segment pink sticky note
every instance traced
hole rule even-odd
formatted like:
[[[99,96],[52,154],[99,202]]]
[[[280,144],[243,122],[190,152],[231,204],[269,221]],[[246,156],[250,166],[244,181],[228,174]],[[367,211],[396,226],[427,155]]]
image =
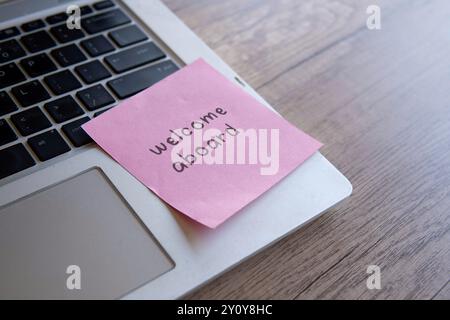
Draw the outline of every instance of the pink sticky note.
[[[321,147],[320,143],[290,124],[278,115],[265,107],[236,84],[231,82],[204,61],[199,60],[151,87],[84,125],[84,129],[98,144],[127,170],[171,206],[193,219],[211,228],[215,228],[257,198],[291,172]]]

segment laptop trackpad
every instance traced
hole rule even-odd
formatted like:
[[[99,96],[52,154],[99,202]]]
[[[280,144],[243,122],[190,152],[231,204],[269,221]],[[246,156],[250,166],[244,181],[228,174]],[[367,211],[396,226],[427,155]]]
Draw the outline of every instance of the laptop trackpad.
[[[118,298],[173,268],[174,264],[122,197],[100,170],[93,169],[61,183],[40,191],[0,209],[0,298],[51,299],[105,299]],[[79,283],[82,289],[77,289]]]

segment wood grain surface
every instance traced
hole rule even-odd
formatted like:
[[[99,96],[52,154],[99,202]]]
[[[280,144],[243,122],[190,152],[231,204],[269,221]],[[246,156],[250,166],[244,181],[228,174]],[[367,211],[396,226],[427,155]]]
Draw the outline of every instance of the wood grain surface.
[[[450,299],[450,2],[445,0],[177,0],[163,0],[171,9],[287,119],[324,143],[323,154],[348,177],[354,187],[353,195],[316,220],[188,296],[195,299]],[[382,30],[371,31],[366,28],[366,9],[371,3],[381,6]],[[373,264],[381,267],[381,290],[368,290],[366,286],[366,267]]]

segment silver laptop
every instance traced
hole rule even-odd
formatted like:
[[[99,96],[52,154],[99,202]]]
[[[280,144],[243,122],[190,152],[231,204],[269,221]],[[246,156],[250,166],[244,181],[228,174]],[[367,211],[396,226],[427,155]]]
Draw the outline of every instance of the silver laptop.
[[[351,194],[351,183],[320,154],[316,153],[294,172],[217,229],[209,230],[173,211],[94,144],[80,128],[82,124],[199,58],[203,58],[270,108],[249,86],[158,0],[86,1],[40,0],[11,0],[0,3],[0,299],[171,299],[183,296],[316,217],[330,207]],[[81,29],[67,27],[67,6],[78,5],[81,18]]]

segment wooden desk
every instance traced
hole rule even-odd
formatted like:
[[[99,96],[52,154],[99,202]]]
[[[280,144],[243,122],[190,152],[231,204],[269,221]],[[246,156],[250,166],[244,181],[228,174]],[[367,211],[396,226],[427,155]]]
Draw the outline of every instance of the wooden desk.
[[[189,298],[200,298],[353,299],[425,299],[450,298],[450,2],[446,0],[419,1],[403,0],[165,0],[166,4],[270,103],[290,121],[324,143],[323,154],[347,176],[354,186],[353,195],[321,217],[192,294]],[[371,3],[381,6],[382,30],[370,32],[366,26],[366,9]],[[381,266],[382,290],[368,290],[366,286],[366,267],[372,264]]]

